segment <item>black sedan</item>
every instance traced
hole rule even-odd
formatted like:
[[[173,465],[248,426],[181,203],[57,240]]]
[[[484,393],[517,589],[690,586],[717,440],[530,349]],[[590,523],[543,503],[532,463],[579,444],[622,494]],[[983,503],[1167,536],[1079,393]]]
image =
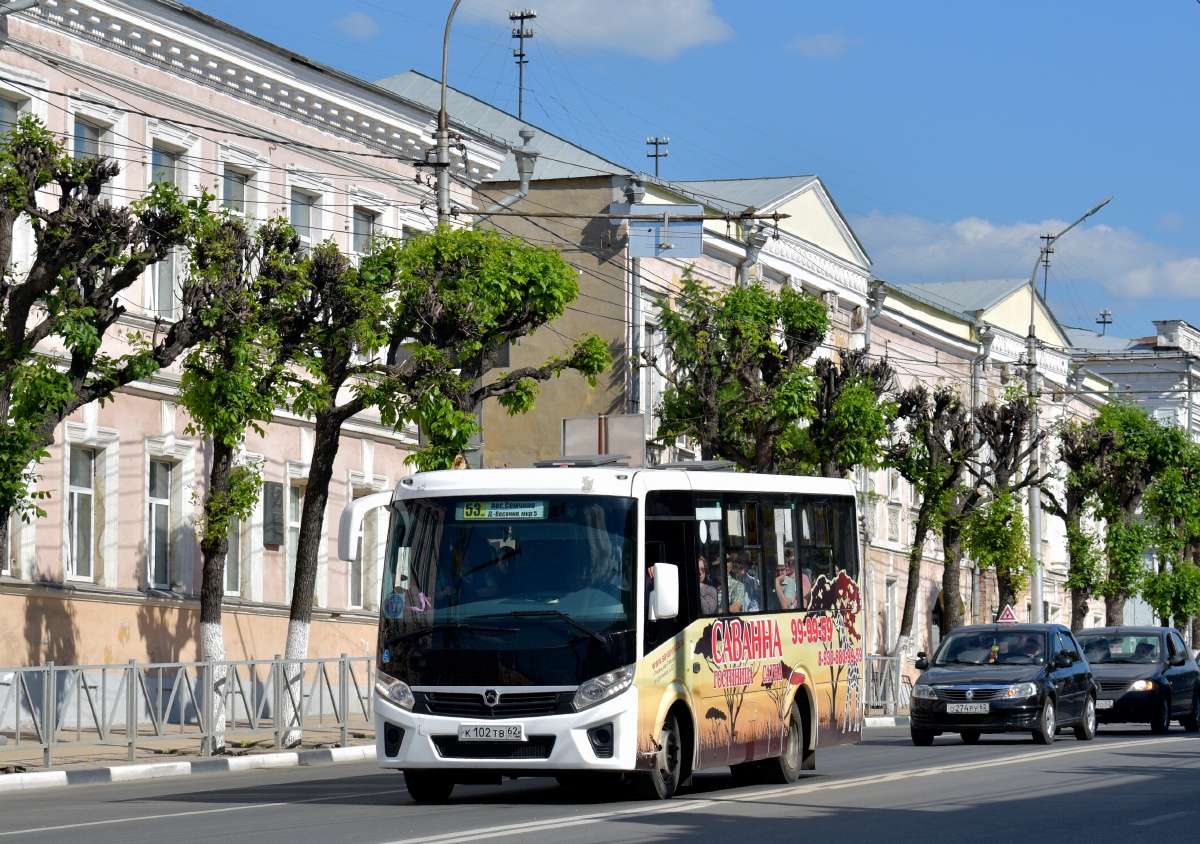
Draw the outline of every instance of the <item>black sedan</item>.
[[[1178,632],[1170,627],[1106,627],[1080,631],[1077,635],[1100,689],[1097,701],[1097,718],[1102,723],[1148,723],[1154,733],[1167,733],[1172,720],[1178,720],[1188,732],[1200,731],[1200,670]]]
[[[910,731],[914,745],[927,746],[943,732],[958,732],[966,743],[976,742],[982,733],[1030,732],[1037,743],[1053,743],[1058,727],[1073,726],[1077,739],[1090,741],[1095,735],[1097,687],[1078,643],[1067,628],[1053,624],[995,624],[963,627],[953,631],[941,643],[932,660],[919,653],[915,666],[923,671],[913,689],[910,710]]]

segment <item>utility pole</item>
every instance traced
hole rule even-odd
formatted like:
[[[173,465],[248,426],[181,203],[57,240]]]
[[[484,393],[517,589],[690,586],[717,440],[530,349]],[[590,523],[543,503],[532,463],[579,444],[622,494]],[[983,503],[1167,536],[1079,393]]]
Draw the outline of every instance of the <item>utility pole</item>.
[[[1096,319],[1096,323],[1102,326],[1102,336],[1106,335],[1106,328],[1113,323],[1111,310],[1105,308],[1100,312],[1100,316]]]
[[[439,226],[446,223],[451,215],[449,184],[449,138],[447,98],[448,49],[452,20],[462,0],[455,0],[448,16],[444,32],[440,94],[440,106],[438,114],[438,126],[435,136],[436,153],[435,157],[436,179],[437,217]]]
[[[516,27],[512,31],[512,37],[519,40],[519,48],[513,51],[514,56],[519,72],[519,88],[518,115],[519,119],[523,119],[523,83],[524,67],[527,63],[524,47],[524,40],[535,36],[535,30],[525,28],[525,21],[536,19],[537,15],[536,11],[527,9],[526,10],[510,12],[509,17],[510,21],[516,22]]]
[[[1044,270],[1043,300],[1048,280],[1049,257],[1054,243],[1072,229],[1097,212],[1112,199],[1111,195],[1056,235],[1042,235],[1044,242],[1032,272],[1030,282],[1030,322],[1026,345],[1026,386],[1031,409],[1030,436],[1032,441],[1040,429],[1040,422],[1037,402],[1036,375],[1038,342],[1036,337],[1035,312],[1037,299],[1036,290],[1036,277],[1040,266]],[[1044,624],[1044,573],[1041,554],[1041,515],[1040,486],[1035,483],[1030,487],[1028,499],[1030,528],[1030,551],[1034,566],[1031,582],[1031,622]],[[1035,476],[1040,470],[1038,453],[1035,448],[1030,454],[1030,472]]]
[[[646,139],[646,144],[655,147],[653,152],[647,151],[647,157],[654,158],[654,174],[657,179],[659,176],[659,160],[668,156],[669,152],[666,147],[669,143],[669,137],[665,137],[660,138],[656,137]]]

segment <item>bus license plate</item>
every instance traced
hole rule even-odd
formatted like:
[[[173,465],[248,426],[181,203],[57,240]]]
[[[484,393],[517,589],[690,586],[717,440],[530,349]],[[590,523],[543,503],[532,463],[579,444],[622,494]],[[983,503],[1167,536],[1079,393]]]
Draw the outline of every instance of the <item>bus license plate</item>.
[[[988,714],[990,707],[989,703],[946,703],[946,712],[949,714]]]
[[[460,741],[506,741],[519,742],[526,741],[522,724],[461,724],[459,728],[458,737]]]
[[[1114,705],[1114,701],[1110,699],[1102,699],[1096,701],[1096,709],[1111,709]]]

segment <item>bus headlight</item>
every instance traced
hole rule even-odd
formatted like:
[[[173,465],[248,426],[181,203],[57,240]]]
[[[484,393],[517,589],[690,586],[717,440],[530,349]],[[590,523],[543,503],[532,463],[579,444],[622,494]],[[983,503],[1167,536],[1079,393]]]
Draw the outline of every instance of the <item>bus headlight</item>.
[[[413,708],[415,700],[410,687],[402,681],[381,673],[376,674],[375,688],[376,692],[401,708],[409,710]]]
[[[629,688],[633,682],[635,671],[635,665],[629,665],[601,675],[580,685],[573,699],[573,706],[577,711],[585,709],[617,695]]]

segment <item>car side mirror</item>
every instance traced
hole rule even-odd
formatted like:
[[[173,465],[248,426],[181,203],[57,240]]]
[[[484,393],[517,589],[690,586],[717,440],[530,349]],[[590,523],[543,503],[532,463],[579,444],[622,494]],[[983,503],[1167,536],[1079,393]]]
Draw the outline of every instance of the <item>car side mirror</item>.
[[[666,563],[656,563],[654,574],[654,588],[650,595],[650,621],[674,618],[679,614],[679,571],[677,565]]]
[[[1058,652],[1054,657],[1054,665],[1058,668],[1067,668],[1072,666],[1074,662],[1070,655],[1064,652]]]
[[[923,652],[922,652],[914,662],[914,667],[922,671],[929,669],[929,661]]]
[[[1170,656],[1170,664],[1173,666],[1181,666],[1186,664],[1187,658],[1184,654],[1177,653]]]

